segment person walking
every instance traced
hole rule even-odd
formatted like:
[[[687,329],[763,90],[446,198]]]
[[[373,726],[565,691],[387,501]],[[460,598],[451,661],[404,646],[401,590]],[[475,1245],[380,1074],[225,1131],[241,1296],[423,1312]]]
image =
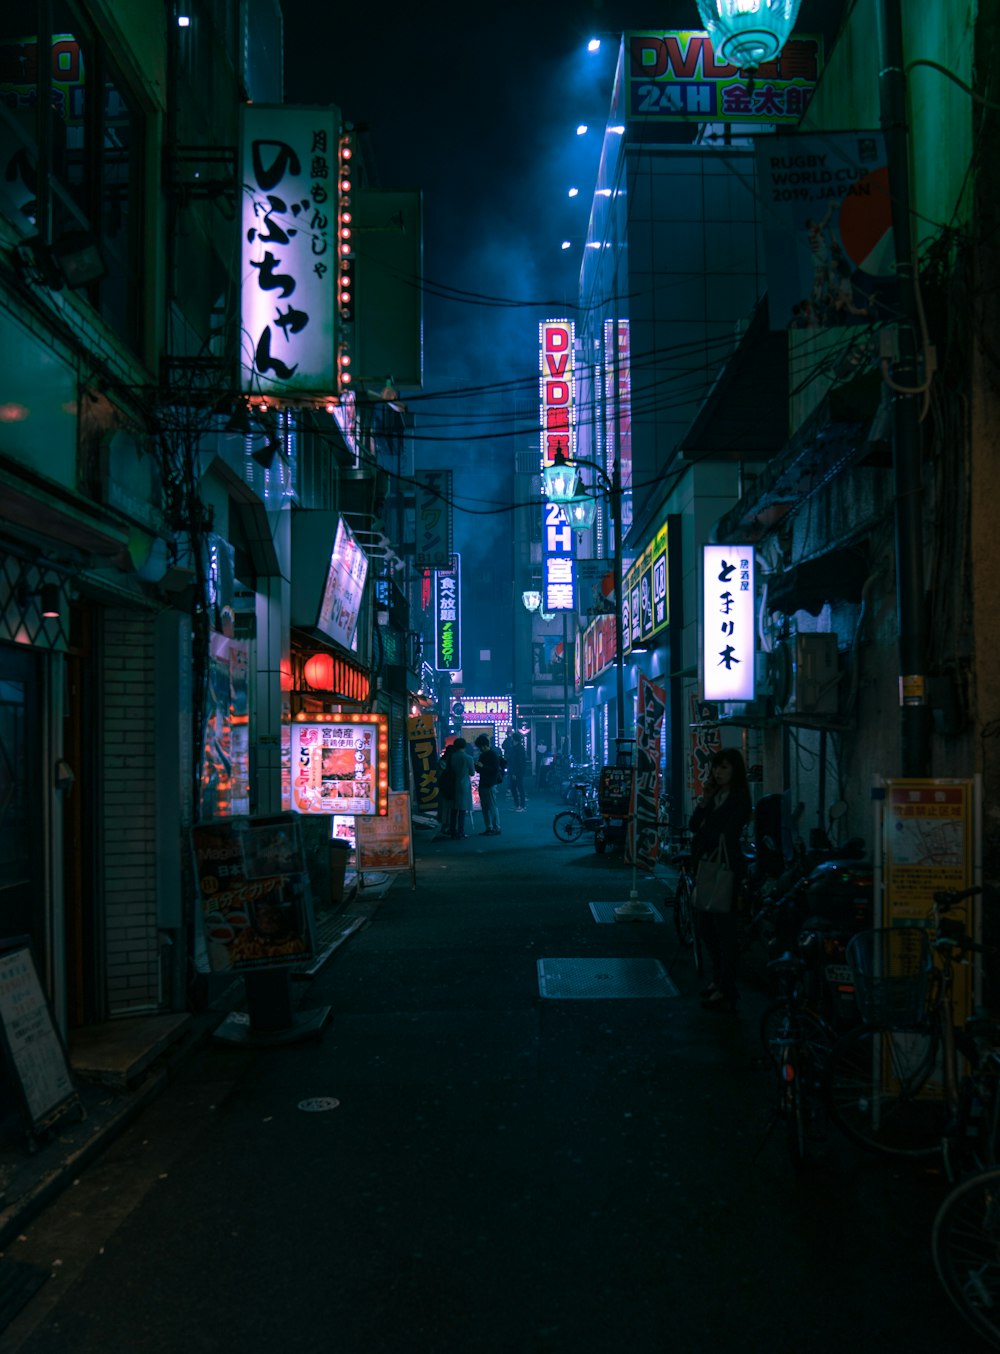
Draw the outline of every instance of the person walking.
[[[474,766],[479,772],[479,795],[485,830],[479,835],[500,835],[499,818],[496,795],[497,788],[500,777],[500,762],[498,753],[491,745],[490,736],[484,733],[476,738],[475,745],[478,750],[478,759]]]
[[[527,755],[523,737],[519,731],[513,731],[504,744],[504,752],[508,769],[510,794],[516,812],[524,811],[526,806],[524,783],[527,767]]]
[[[460,839],[470,835],[465,830],[467,813],[471,813],[473,806],[471,780],[475,767],[474,759],[468,748],[465,738],[457,737],[452,744],[452,753],[449,764],[455,773],[454,802],[452,818],[452,838]]]
[[[690,819],[692,867],[696,879],[699,862],[714,853],[723,840],[729,865],[735,876],[734,896],[747,869],[741,843],[743,830],[752,817],[752,803],[743,756],[737,748],[723,748],[713,755],[704,792]],[[701,994],[703,1008],[711,1010],[733,1009],[738,1001],[736,974],[738,954],[736,896],[728,913],[698,910],[695,890],[696,921],[701,939],[710,960],[712,982]]]

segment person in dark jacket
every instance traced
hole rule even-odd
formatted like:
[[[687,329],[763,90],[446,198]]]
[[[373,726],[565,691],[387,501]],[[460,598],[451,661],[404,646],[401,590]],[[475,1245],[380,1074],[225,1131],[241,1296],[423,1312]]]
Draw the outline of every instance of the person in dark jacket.
[[[523,737],[519,731],[513,730],[504,743],[503,748],[509,771],[509,788],[516,812],[524,811],[526,804],[524,781],[527,769],[527,756]]]
[[[694,810],[689,825],[692,832],[692,866],[696,880],[699,862],[718,850],[720,840],[724,840],[729,866],[736,876],[737,890],[747,869],[741,843],[743,831],[752,816],[752,804],[743,755],[735,748],[723,748],[712,756],[709,776],[702,798]],[[727,913],[696,910],[696,922],[702,942],[710,960],[712,979],[710,986],[701,992],[702,1004],[707,1009],[733,1008],[738,998],[736,982],[737,954],[737,921],[734,898],[733,910]]]
[[[499,818],[496,795],[498,783],[500,779],[500,759],[487,734],[483,733],[476,738],[475,742],[478,758],[475,763],[475,768],[479,773],[479,780],[478,784],[481,809],[484,823],[484,831],[479,835],[500,835]]]

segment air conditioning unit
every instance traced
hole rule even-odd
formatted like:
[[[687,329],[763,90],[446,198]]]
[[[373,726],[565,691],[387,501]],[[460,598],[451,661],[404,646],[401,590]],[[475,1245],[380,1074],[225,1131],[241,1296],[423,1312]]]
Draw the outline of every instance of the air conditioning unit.
[[[800,633],[776,646],[768,657],[768,679],[775,708],[778,713],[807,715],[836,714],[838,707],[839,665],[836,633]]]

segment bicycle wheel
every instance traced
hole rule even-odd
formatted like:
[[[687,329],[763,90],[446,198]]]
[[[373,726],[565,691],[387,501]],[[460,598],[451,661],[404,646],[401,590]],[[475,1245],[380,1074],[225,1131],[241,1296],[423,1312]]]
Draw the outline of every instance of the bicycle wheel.
[[[583,833],[583,821],[577,813],[571,810],[566,810],[556,814],[553,820],[553,830],[557,838],[561,841],[571,843],[578,841]]]
[[[825,1088],[830,1114],[846,1135],[861,1146],[882,1155],[915,1158],[929,1157],[940,1151],[948,1117],[946,1105],[935,1082],[940,1042],[935,1029],[891,1031],[863,1027],[850,1032],[835,1045],[826,1063]]]
[[[804,1070],[799,1055],[800,1049],[794,1045],[786,1045],[778,1069],[782,1098],[782,1113],[785,1120],[787,1144],[792,1165],[798,1171],[806,1165],[808,1160],[808,1130],[806,1108],[807,1093],[803,1082]]]
[[[946,1197],[937,1214],[932,1231],[932,1253],[936,1270],[944,1289],[969,1325],[995,1346],[1000,1345],[1000,1169],[994,1169],[966,1179]]]
[[[836,1042],[835,1035],[822,1019],[807,1009],[798,1008],[793,1018],[786,1001],[778,1000],[766,1007],[760,1018],[759,1031],[761,1045],[775,1065],[779,1063],[781,1041],[788,1038],[793,1020],[797,1038],[808,1047],[817,1076],[822,1078],[828,1058]]]
[[[688,875],[682,871],[679,876],[672,900],[674,923],[678,938],[684,947],[691,949],[696,973],[700,975],[702,971],[702,951],[697,928],[697,921],[694,907],[691,881]]]

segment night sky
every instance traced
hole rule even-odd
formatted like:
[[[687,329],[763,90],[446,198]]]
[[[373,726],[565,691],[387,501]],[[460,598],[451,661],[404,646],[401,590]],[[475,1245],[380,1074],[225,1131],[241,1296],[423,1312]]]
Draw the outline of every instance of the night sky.
[[[327,6],[312,0],[285,0],[285,95],[288,103],[335,104],[363,133],[362,146],[375,187],[422,190],[424,205],[424,391],[403,393],[416,419],[417,466],[455,468],[456,546],[462,551],[466,626],[476,602],[472,582],[508,556],[510,490],[502,488],[495,465],[511,466],[514,450],[530,447],[525,434],[537,417],[537,326],[546,317],[575,314],[579,271],[621,31],[631,29],[699,29],[696,0],[662,0],[658,4],[589,0],[519,0],[503,6]],[[804,0],[797,29],[834,35],[841,0]],[[489,596],[510,596],[509,568],[488,578]],[[512,395],[534,405],[519,425],[513,417]],[[587,53],[587,40],[598,33],[606,38],[598,55]],[[581,121],[591,128],[585,137],[575,133]],[[566,195],[571,184],[580,187],[579,198]]]
[[[377,186],[424,191],[425,346],[423,395],[407,399],[415,415],[418,463],[459,467],[457,506],[467,510],[494,494],[483,464],[512,450],[515,428],[503,397],[515,392],[537,400],[537,324],[546,315],[571,313],[621,30],[650,21],[664,26],[667,7],[580,0],[484,7],[321,6],[313,0],[284,0],[286,100],[291,103],[335,103],[354,124],[366,127],[362,147]],[[459,548],[476,550],[505,530],[510,517],[457,512],[456,532]],[[678,26],[699,27],[694,0],[673,1]],[[609,36],[598,55],[587,54],[585,42],[597,32]],[[580,121],[591,127],[586,136],[575,134]],[[581,187],[578,199],[566,195],[571,184]],[[574,249],[560,250],[562,239],[574,239]]]

